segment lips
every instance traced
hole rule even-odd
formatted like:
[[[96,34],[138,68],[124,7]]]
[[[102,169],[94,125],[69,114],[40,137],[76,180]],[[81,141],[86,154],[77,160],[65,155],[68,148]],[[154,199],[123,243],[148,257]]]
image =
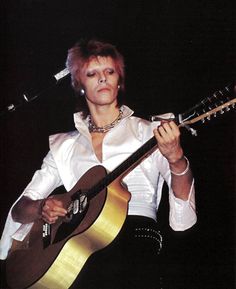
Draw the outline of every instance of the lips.
[[[110,91],[110,89],[108,88],[102,88],[97,91],[100,92]]]

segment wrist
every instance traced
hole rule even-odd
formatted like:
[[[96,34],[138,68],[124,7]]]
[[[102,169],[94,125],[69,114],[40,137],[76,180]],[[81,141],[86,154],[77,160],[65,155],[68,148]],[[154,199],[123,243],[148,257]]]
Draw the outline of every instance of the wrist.
[[[173,158],[169,160],[168,161],[170,166],[174,166],[179,164],[177,163],[179,163],[185,159],[185,157],[183,153],[179,156],[174,158]]]
[[[37,203],[38,207],[38,217],[39,219],[42,218],[42,214],[43,208],[47,199],[45,198],[46,199],[42,199],[38,200],[38,205]]]
[[[175,175],[176,176],[181,176],[186,175],[190,168],[190,164],[189,161],[186,156],[183,156],[183,157],[174,163],[170,163],[170,168],[171,174]],[[181,160],[181,164],[180,162]]]
[[[167,159],[170,165],[178,165],[178,163],[182,161],[184,158],[184,153],[182,148],[181,147],[177,149],[176,149],[166,156]]]

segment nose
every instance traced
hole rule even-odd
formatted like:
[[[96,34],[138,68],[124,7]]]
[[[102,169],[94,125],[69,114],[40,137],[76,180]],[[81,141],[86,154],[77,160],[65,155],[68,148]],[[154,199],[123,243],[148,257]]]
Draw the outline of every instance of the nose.
[[[98,81],[99,84],[106,83],[106,79],[105,75],[101,75]]]

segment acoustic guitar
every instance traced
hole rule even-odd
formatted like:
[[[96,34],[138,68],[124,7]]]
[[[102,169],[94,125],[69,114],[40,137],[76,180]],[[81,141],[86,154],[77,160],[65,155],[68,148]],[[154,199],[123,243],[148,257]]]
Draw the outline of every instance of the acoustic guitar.
[[[157,143],[154,136],[144,144],[113,171],[108,174],[103,166],[96,166],[87,171],[83,176],[70,191],[60,195],[55,196],[62,201],[65,208],[68,208],[67,216],[58,220],[55,224],[49,225],[41,220],[37,220],[26,238],[17,248],[11,250],[6,261],[7,282],[10,288],[17,289],[27,288],[42,289],[66,289],[71,286],[90,256],[95,252],[107,246],[115,239],[122,227],[126,218],[130,194],[122,183],[122,179],[132,170],[153,152],[157,147]],[[177,116],[174,120],[178,123],[179,127],[186,127],[194,136],[197,132],[190,125],[200,121],[204,122],[219,113],[221,114],[235,107],[236,98],[233,98],[233,83],[222,90],[216,92],[210,97],[206,98],[187,111]],[[151,120],[156,120],[155,115]]]

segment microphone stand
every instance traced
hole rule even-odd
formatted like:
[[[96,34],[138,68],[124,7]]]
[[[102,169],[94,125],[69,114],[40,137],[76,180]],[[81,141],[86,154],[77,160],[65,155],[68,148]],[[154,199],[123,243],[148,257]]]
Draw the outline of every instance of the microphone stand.
[[[50,88],[58,84],[60,80],[61,80],[69,74],[69,70],[66,68],[65,68],[53,76],[51,80],[50,79],[51,83],[53,80],[53,84],[52,84],[46,88],[45,88],[30,98],[26,93],[23,93],[23,101],[20,102],[16,104],[9,104],[6,108],[1,111],[0,112],[0,116],[2,116],[6,114],[7,113],[16,111],[16,109],[17,109],[26,103],[27,103],[31,102],[37,98],[46,91]]]

